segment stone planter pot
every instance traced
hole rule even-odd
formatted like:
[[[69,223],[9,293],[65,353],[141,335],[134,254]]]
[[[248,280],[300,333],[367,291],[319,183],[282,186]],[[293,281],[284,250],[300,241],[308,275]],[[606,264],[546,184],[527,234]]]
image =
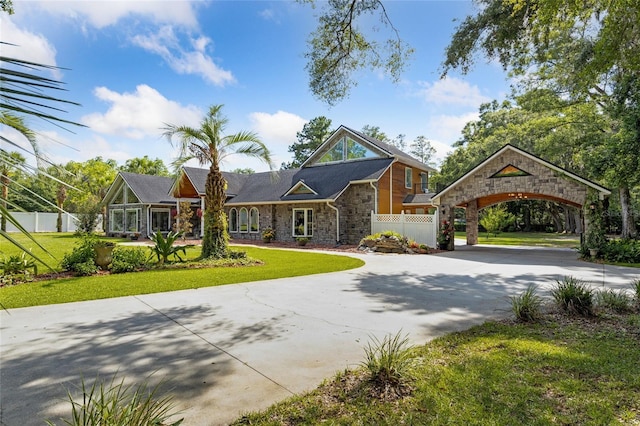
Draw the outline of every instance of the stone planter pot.
[[[593,258],[595,258],[596,257],[598,253],[598,249],[589,249],[590,256]]]
[[[94,247],[95,257],[95,261],[96,265],[100,267],[101,269],[106,270],[112,261],[112,252],[115,246],[116,245],[110,244],[105,245],[97,245]]]

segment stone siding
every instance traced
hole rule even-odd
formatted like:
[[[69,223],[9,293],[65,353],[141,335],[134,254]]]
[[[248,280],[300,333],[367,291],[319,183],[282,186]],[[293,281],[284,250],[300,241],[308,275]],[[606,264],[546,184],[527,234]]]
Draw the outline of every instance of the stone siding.
[[[368,184],[355,184],[350,186],[341,196],[337,201],[336,204],[340,211],[340,241],[344,244],[358,244],[363,237],[371,234],[371,211],[375,209],[375,193],[373,188]]]
[[[506,151],[486,164],[479,170],[442,196],[440,204],[452,206],[464,204],[472,200],[496,194],[519,192],[551,196],[581,206],[586,201],[587,188],[584,184],[576,181],[563,173],[554,170],[517,152],[511,151]],[[496,178],[491,178],[492,175],[504,168],[508,163],[530,174],[529,176],[519,176]]]

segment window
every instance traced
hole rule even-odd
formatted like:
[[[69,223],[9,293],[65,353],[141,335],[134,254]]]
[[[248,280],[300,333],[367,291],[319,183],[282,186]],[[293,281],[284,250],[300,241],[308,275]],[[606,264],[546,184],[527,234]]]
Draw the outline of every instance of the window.
[[[408,167],[406,167],[405,170],[405,187],[408,188],[412,188],[412,169]]]
[[[126,186],[126,190],[125,188],[126,194],[126,203],[130,204],[139,203],[139,201],[138,199],[133,192],[130,187]]]
[[[426,173],[421,173],[421,189],[423,193],[427,193],[428,191],[428,174]]]
[[[244,233],[248,232],[248,213],[247,209],[243,207],[243,208],[240,209],[239,216],[239,232]]]
[[[126,232],[139,232],[140,228],[139,223],[139,209],[128,209],[125,211],[126,219]]]
[[[249,218],[249,232],[254,233],[259,232],[259,212],[257,208],[254,207],[250,209]]]
[[[110,210],[109,228],[111,232],[122,232],[124,229],[124,211],[119,209],[117,210]]]
[[[318,161],[318,163],[327,163],[343,161],[364,158],[374,158],[379,156],[361,144],[348,137],[343,137],[324,154]]]
[[[169,231],[171,228],[171,224],[170,209],[151,209],[151,230],[154,232],[160,232]]]
[[[232,208],[229,213],[229,232],[238,232],[238,213],[236,209]]]
[[[313,209],[293,209],[293,228],[292,232],[294,237],[309,237],[313,235]]]

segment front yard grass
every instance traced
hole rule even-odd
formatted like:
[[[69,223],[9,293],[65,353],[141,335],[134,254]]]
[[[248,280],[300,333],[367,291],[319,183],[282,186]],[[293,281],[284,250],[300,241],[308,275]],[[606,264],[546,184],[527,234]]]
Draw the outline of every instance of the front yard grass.
[[[345,371],[309,393],[286,400],[258,413],[250,413],[237,420],[233,425],[291,425],[295,424],[458,425],[480,424],[499,425],[619,425],[640,424],[640,314],[610,314],[588,319],[553,314],[538,323],[526,324],[512,321],[490,322],[462,332],[450,334],[409,350],[413,366],[410,394],[394,398],[387,398],[375,393],[366,378],[366,370]]]
[[[340,271],[360,267],[365,263],[361,260],[347,256],[307,252],[268,249],[243,246],[232,248],[246,251],[249,257],[263,261],[263,265],[244,267],[221,267],[197,269],[161,269],[142,272],[84,277],[75,277],[38,281],[0,288],[0,303],[4,309],[99,299],[215,286],[229,284]],[[187,251],[187,258],[196,258],[200,251],[197,246]]]

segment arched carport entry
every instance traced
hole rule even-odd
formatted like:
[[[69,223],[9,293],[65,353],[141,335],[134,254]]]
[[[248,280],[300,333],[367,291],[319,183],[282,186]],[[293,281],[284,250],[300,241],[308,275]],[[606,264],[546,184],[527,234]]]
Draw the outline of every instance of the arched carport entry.
[[[455,207],[462,207],[466,209],[467,232],[467,244],[473,245],[478,243],[478,214],[479,210],[501,202],[525,199],[551,200],[569,206],[577,208],[580,215],[582,224],[581,231],[584,233],[588,227],[584,213],[589,193],[593,193],[600,201],[611,194],[609,190],[597,184],[563,169],[536,156],[511,145],[506,145],[431,199],[439,210],[440,220],[447,220],[453,223]],[[449,248],[453,249],[453,238]]]

